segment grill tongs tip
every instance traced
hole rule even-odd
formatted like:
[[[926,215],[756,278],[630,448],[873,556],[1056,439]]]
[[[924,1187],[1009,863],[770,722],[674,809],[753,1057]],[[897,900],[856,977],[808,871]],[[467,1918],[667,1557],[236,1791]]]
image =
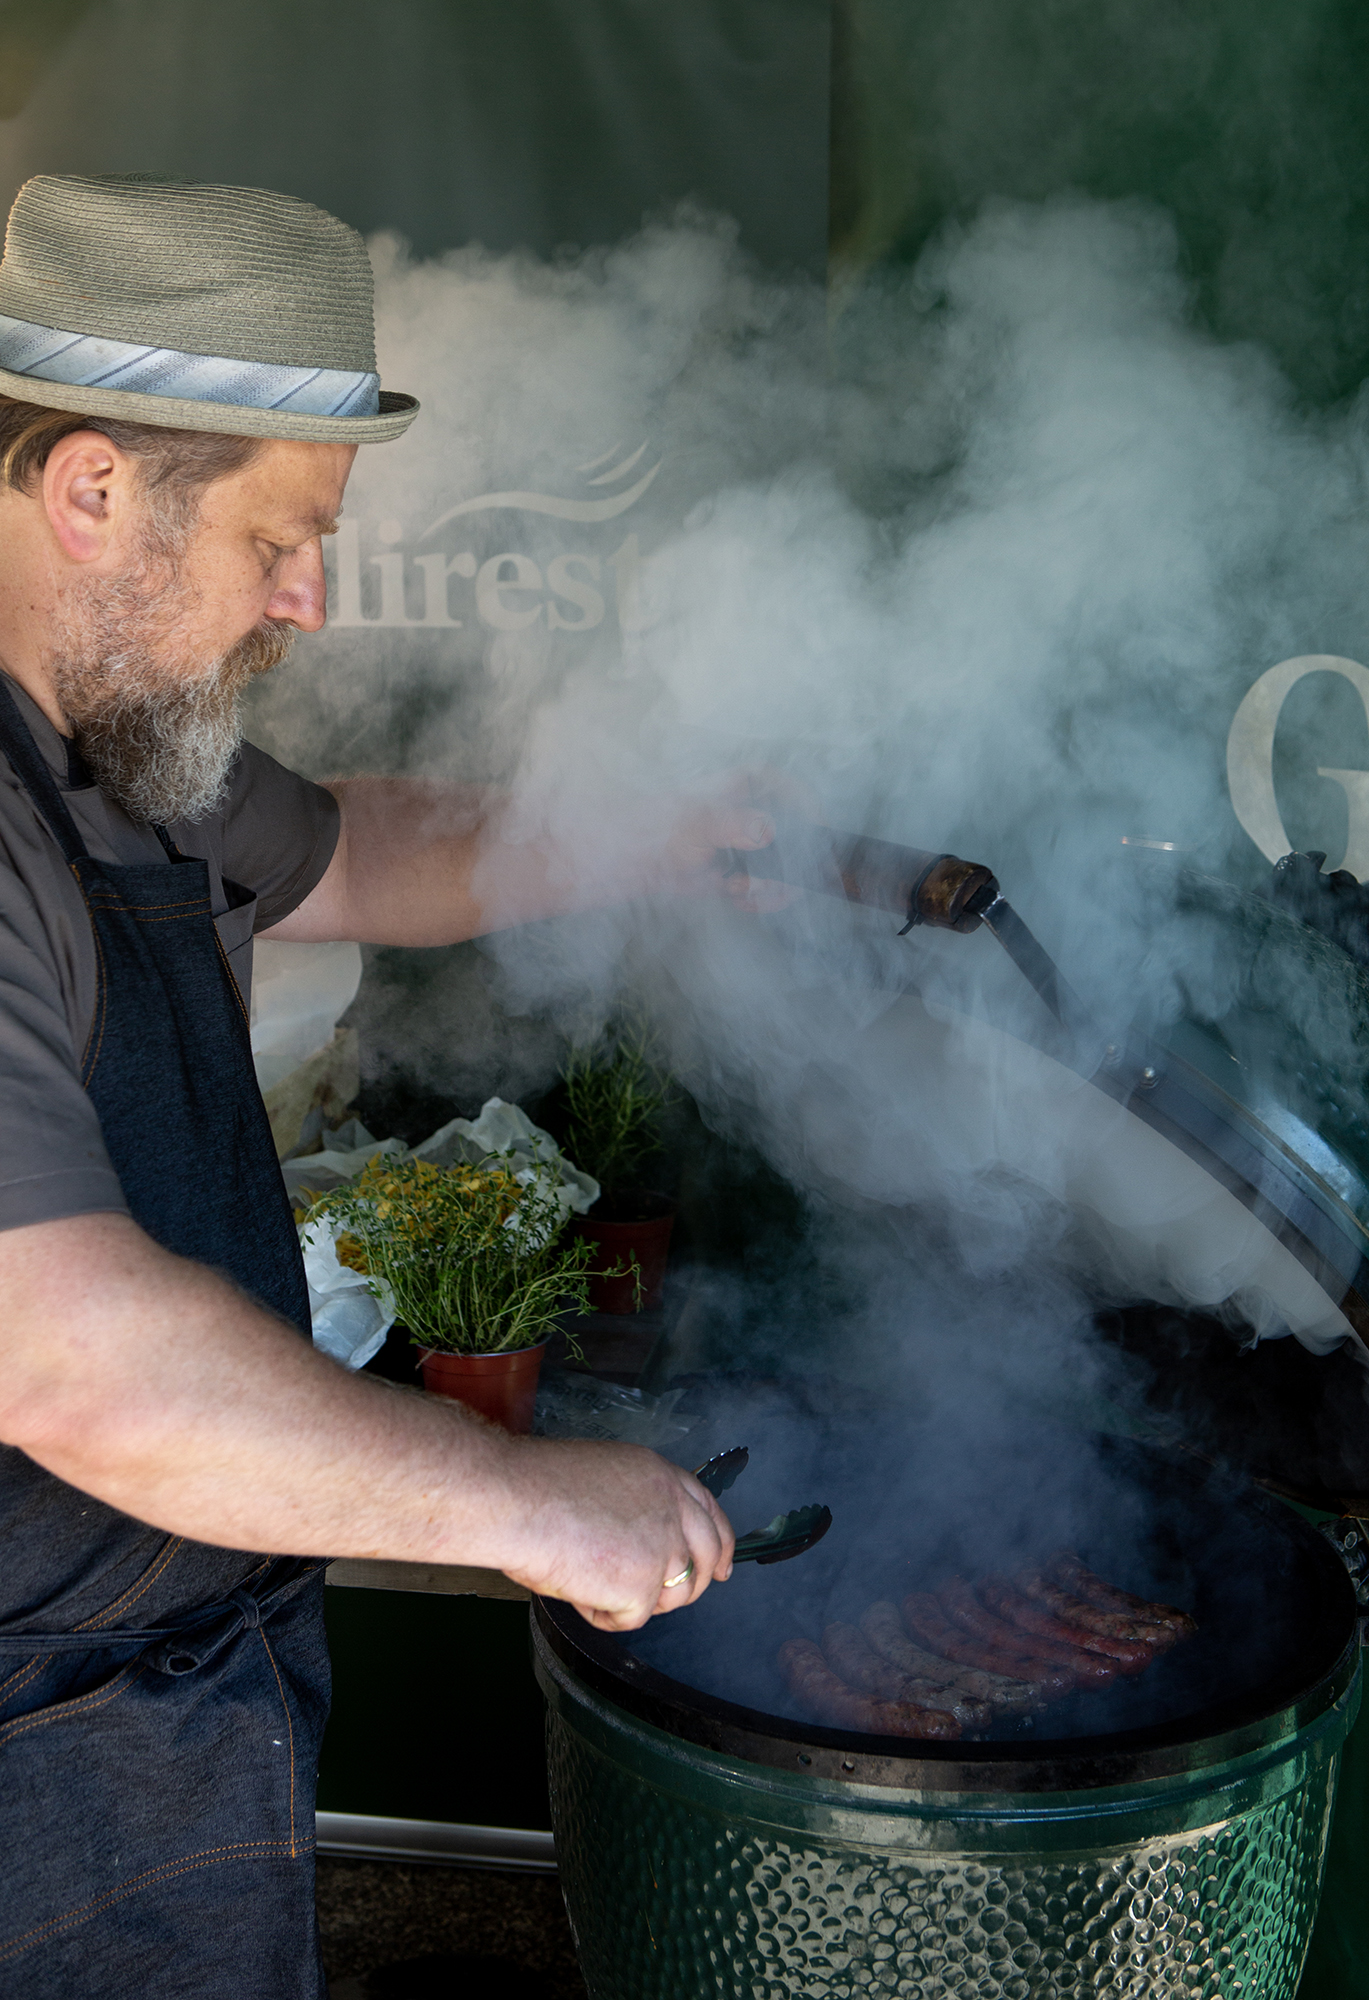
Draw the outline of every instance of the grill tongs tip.
[[[734,1551],[734,1563],[752,1561],[762,1565],[789,1560],[815,1545],[826,1533],[832,1522],[831,1510],[826,1506],[809,1505],[777,1516],[764,1528],[750,1531],[738,1538]],[[732,1484],[750,1461],[747,1447],[737,1447],[715,1455],[697,1469],[695,1476],[717,1500]]]

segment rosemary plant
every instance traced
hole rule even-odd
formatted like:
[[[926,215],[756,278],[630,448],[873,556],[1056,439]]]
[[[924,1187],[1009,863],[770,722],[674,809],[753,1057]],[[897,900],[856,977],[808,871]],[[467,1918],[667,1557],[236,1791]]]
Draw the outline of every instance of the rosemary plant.
[[[660,1149],[660,1118],[677,1096],[661,1063],[657,1042],[646,1024],[638,1020],[621,1030],[613,1041],[573,1047],[561,1071],[567,1112],[565,1154],[599,1181],[604,1190],[621,1190],[635,1185],[643,1163]]]
[[[337,1246],[341,1260],[390,1286],[399,1320],[419,1347],[463,1353],[509,1352],[536,1345],[548,1337],[566,1308],[587,1312],[587,1273],[594,1247],[584,1239],[558,1246],[562,1215],[555,1192],[540,1178],[524,1186],[497,1155],[478,1164],[443,1168],[415,1160],[374,1159],[356,1180],[326,1194],[311,1207],[306,1221],[327,1218],[344,1228]],[[567,1342],[579,1358],[572,1334]]]

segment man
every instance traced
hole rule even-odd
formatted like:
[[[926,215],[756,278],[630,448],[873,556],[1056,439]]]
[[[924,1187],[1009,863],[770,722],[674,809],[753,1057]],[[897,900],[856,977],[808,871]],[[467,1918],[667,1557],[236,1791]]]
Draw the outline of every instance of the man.
[[[690,1475],[637,1448],[515,1440],[443,1404],[347,1374],[312,1349],[297,1245],[251,1067],[245,1012],[252,936],[437,945],[572,906],[576,890],[550,850],[502,838],[498,802],[382,779],[314,787],[238,741],[237,694],[326,615],[322,557],[357,446],[399,436],[418,405],[377,387],[369,268],[360,238],[317,208],[259,190],[43,176],[22,189],[11,215],[0,279],[0,1525],[0,1989],[15,1999],[320,1995],[312,1910],[313,1782],[327,1695],[319,1558],[345,1555],[490,1565],[618,1630],[687,1603],[731,1570],[732,1530]],[[765,845],[772,829],[754,811],[699,805],[666,813],[616,885],[620,893],[716,887],[718,848]]]

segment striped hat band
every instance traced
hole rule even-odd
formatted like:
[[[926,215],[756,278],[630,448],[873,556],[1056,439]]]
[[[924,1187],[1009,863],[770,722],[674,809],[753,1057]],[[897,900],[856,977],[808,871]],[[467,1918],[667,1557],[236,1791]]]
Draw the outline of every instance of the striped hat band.
[[[56,384],[176,397],[180,399],[328,417],[375,416],[379,410],[379,376],[373,372],[273,365],[211,356],[137,344],[37,325],[0,314],[0,368]]]

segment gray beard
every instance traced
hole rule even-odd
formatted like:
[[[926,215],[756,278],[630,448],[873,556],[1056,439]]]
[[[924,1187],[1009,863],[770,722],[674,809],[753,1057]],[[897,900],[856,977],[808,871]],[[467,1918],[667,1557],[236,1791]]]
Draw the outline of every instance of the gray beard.
[[[189,600],[183,587],[170,580],[157,587],[145,568],[122,580],[85,580],[63,619],[53,669],[56,697],[73,727],[76,743],[98,787],[139,824],[201,821],[223,804],[242,739],[241,694],[250,681],[284,661],[294,641],[294,628],[277,621],[264,621],[208,666],[188,663],[175,646],[174,629]]]

